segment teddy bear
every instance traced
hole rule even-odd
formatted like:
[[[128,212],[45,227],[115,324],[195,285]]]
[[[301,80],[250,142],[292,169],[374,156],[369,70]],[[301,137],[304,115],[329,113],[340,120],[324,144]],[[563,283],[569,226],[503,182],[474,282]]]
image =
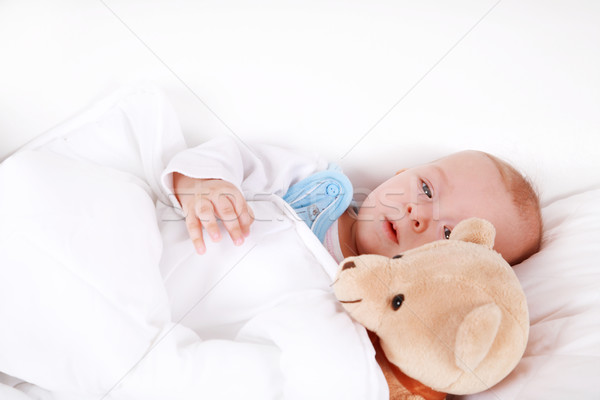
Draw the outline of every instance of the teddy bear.
[[[492,224],[482,219],[470,218],[456,225],[448,240],[435,241],[397,255],[391,258],[377,255],[364,255],[347,258],[341,262],[333,287],[337,299],[351,316],[368,330],[376,351],[376,357],[388,383],[391,399],[444,399],[447,394],[470,394],[485,390],[499,382],[517,365],[526,347],[529,330],[529,319],[526,298],[517,277],[508,263],[493,249],[495,230]]]

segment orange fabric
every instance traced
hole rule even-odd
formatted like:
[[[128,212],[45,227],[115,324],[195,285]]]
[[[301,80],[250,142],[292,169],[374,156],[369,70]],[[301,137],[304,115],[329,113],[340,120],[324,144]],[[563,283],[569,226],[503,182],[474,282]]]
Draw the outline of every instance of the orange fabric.
[[[400,399],[405,397],[408,393],[421,396],[425,400],[444,400],[447,394],[436,391],[403,373],[399,368],[388,361],[379,343],[379,338],[373,332],[368,331],[369,337],[376,351],[376,359],[383,372],[390,389],[390,399]]]
[[[445,393],[438,392],[425,385],[414,379],[409,377],[405,374],[397,367],[393,364],[389,363],[390,368],[392,372],[398,381],[410,392],[414,394],[418,395],[422,397],[426,400],[443,400],[447,397]]]

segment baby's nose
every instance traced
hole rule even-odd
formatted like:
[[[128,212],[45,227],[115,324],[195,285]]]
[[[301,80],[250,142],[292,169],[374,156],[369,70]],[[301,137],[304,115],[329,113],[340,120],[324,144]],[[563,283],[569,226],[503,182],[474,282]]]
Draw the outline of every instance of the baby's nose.
[[[414,231],[418,233],[425,231],[430,221],[430,212],[428,212],[426,205],[408,204],[406,210],[409,217],[411,225]]]

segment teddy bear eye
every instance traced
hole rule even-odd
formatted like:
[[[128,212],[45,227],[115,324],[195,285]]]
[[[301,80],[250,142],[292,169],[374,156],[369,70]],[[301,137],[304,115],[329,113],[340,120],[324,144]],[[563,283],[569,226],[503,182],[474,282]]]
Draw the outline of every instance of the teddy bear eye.
[[[400,254],[393,256],[392,259],[395,259],[402,258],[402,254]]]
[[[403,294],[399,294],[395,296],[394,297],[391,304],[394,311],[398,310],[401,306],[404,300],[404,296]]]

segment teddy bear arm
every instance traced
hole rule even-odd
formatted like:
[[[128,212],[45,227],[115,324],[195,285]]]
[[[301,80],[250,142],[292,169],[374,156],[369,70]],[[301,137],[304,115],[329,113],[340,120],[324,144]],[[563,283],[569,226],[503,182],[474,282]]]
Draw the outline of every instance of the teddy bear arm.
[[[389,388],[390,400],[427,400],[420,395],[414,394],[398,381],[392,372],[389,368],[382,368],[385,377]]]
[[[375,334],[369,331],[369,336],[373,344],[376,351],[376,359],[383,373],[389,388],[389,396],[390,400],[442,400],[446,398],[445,394],[430,390],[425,392],[430,393],[432,397],[423,397],[408,388],[401,382],[406,381],[414,385],[415,381],[407,377],[396,367],[389,363],[380,345],[379,340]]]

